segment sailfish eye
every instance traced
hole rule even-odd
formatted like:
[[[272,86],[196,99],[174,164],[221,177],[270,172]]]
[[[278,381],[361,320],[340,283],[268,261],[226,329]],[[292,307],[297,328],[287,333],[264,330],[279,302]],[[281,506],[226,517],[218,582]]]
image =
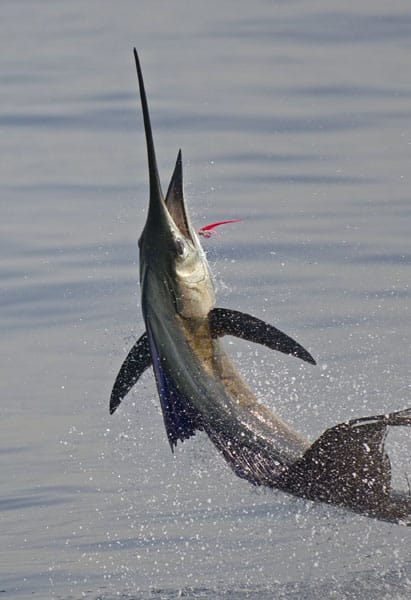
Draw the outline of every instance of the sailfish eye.
[[[182,240],[178,238],[177,237],[174,241],[176,250],[178,255],[181,256],[183,256],[185,249],[185,248],[184,244]]]

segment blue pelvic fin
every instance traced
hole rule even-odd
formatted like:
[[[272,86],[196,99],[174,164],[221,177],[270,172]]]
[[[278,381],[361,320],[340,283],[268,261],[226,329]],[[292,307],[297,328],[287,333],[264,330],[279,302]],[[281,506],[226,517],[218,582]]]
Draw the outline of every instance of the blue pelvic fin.
[[[183,441],[189,438],[195,434],[197,430],[202,430],[200,418],[198,414],[179,389],[172,376],[167,370],[166,365],[163,364],[148,328],[148,335],[153,363],[153,367],[155,375],[164,421],[168,439],[172,450],[177,444],[178,440]]]

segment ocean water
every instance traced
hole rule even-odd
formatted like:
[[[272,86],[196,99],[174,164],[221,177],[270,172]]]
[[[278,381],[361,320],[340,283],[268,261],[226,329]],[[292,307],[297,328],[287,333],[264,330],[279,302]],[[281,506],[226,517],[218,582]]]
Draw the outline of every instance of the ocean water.
[[[407,2],[256,1],[190,2],[186,0],[55,2],[44,0],[3,0],[1,5],[0,68],[1,305],[0,536],[0,598],[112,599],[236,598],[406,599],[411,595],[411,529],[378,522],[345,511],[254,488],[235,477],[202,434],[169,452],[152,375],[146,374],[113,417],[107,413],[111,387],[124,356],[143,329],[139,297],[137,240],[144,223],[147,203],[147,168],[132,49],[139,49],[148,93],[160,169],[165,188],[179,148],[183,150],[186,194],[194,222],[199,226],[224,218],[242,219],[204,242],[214,275],[219,305],[250,312],[278,326],[309,348],[319,363],[315,368],[234,339],[226,345],[256,395],[312,440],[327,427],[345,419],[411,407],[410,320],[411,13]],[[411,442],[409,430],[391,432],[388,441],[396,486],[407,490]]]

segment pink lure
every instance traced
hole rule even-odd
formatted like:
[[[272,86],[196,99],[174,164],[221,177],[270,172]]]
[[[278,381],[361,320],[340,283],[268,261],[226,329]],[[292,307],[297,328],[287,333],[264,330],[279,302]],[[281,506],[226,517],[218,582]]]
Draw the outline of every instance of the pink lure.
[[[207,239],[211,237],[216,232],[212,231],[217,227],[226,224],[238,222],[242,222],[241,221],[236,219],[234,219],[230,220],[218,221],[204,226],[199,229],[198,234],[202,236]]]

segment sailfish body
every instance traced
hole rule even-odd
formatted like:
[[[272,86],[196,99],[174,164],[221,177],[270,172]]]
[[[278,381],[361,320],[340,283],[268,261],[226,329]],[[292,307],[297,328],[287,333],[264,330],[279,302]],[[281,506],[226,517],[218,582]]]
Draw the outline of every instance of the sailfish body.
[[[411,510],[406,498],[391,495],[389,462],[384,450],[384,436],[388,425],[411,425],[411,410],[338,425],[327,431],[312,445],[255,398],[227,355],[220,341],[221,336],[232,335],[267,346],[314,364],[314,359],[300,344],[276,328],[250,315],[233,310],[215,307],[214,291],[206,257],[188,215],[183,194],[181,151],[178,156],[166,197],[162,193],[156,160],[144,83],[138,56],[134,50],[146,136],[149,171],[150,200],[146,223],[139,241],[142,308],[146,330],[130,351],[117,376],[111,395],[110,412],[114,412],[128,392],[147,368],[152,367],[155,377],[167,434],[171,447],[195,434],[197,430],[205,431],[237,475],[255,484],[273,487],[304,497],[342,505],[388,520],[400,520]]]

